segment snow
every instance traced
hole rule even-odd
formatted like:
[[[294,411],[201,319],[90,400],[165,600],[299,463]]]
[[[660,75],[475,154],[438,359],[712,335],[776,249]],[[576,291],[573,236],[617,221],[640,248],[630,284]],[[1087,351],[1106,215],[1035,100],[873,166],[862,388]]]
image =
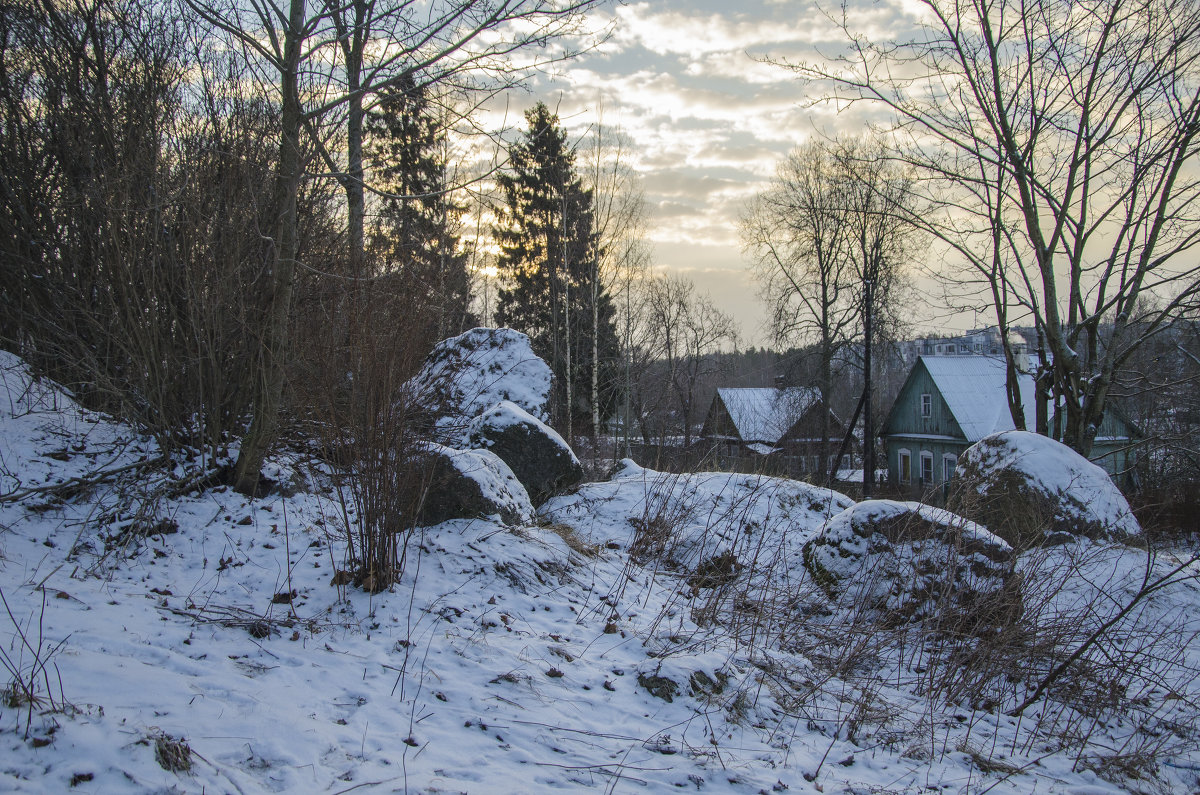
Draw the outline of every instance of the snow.
[[[640,528],[653,524],[671,529],[669,556],[680,566],[693,568],[704,560],[730,550],[749,560],[757,550],[769,547],[779,558],[771,563],[788,568],[798,565],[803,544],[827,518],[853,505],[852,500],[833,490],[795,481],[761,475],[728,473],[669,474],[646,470],[627,458],[609,481],[582,485],[575,494],[553,498],[541,510],[549,520],[569,525],[589,543],[629,549],[636,544]]]
[[[509,401],[543,422],[548,420],[547,407],[552,381],[552,373],[548,365],[534,354],[528,336],[511,329],[476,328],[439,343],[429,355],[422,369],[409,385],[417,395],[435,397],[448,429],[470,420],[500,401]]]
[[[973,355],[969,356],[922,356],[922,361],[968,441],[973,443],[989,434],[1015,428],[1006,398],[1006,364],[1002,358]],[[1027,427],[1034,427],[1035,388],[1032,376],[1023,372],[1018,378]]]
[[[355,518],[323,468],[284,454],[272,458],[273,478],[307,485],[300,493],[251,500],[221,487],[173,495],[169,479],[186,475],[183,461],[170,472],[136,467],[115,478],[56,493],[44,487],[157,458],[156,445],[128,428],[81,409],[50,385],[33,385],[14,357],[4,356],[0,400],[0,591],[13,616],[0,611],[0,652],[22,673],[37,664],[21,634],[48,664],[36,687],[42,702],[31,714],[0,701],[0,791],[28,793],[517,792],[854,792],[1054,793],[1123,791],[1087,769],[1113,748],[1141,748],[1140,724],[1161,735],[1169,721],[1187,721],[1196,693],[1173,683],[1179,699],[1138,692],[1150,707],[1136,715],[1074,716],[1065,729],[1089,728],[1094,740],[1082,758],[1037,729],[1054,717],[1032,709],[1028,719],[925,698],[911,666],[883,649],[860,676],[823,662],[852,645],[838,614],[807,609],[813,589],[795,559],[802,544],[852,501],[836,492],[779,479],[721,473],[668,476],[626,462],[612,480],[551,501],[539,519],[514,528],[489,520],[455,520],[418,530],[407,544],[404,578],[390,590],[375,594],[330,584],[336,570],[345,568],[346,528]],[[1045,610],[1101,611],[1140,582],[1145,555],[1125,547],[1067,545],[1026,563],[1026,577],[1056,586]],[[1194,666],[1198,588],[1191,581],[1145,603],[1145,616],[1172,624],[1169,639]],[[1155,791],[1196,792],[1200,753],[1178,740],[1146,783]],[[727,600],[716,605],[719,590],[686,584],[699,562],[728,550],[745,566]],[[665,541],[680,568],[631,560],[629,548],[652,519],[672,531]],[[191,772],[169,773],[155,759],[155,738],[183,738],[194,753]],[[1066,555],[1080,555],[1086,577],[1051,583]],[[677,688],[670,702],[648,692],[669,680]],[[981,768],[972,753],[1006,766]]]
[[[787,388],[782,390],[770,388],[719,388],[717,397],[723,402],[740,437],[745,442],[757,442],[775,446],[798,419],[820,398],[817,390],[806,388]]]
[[[1082,524],[1096,523],[1110,533],[1126,536],[1139,535],[1140,528],[1126,499],[1103,469],[1064,445],[1049,438],[1029,432],[1012,430],[988,436],[965,451],[959,459],[959,470],[973,469],[984,474],[1004,470],[1014,471],[1025,476],[1028,488],[1051,498],[1065,510],[1072,512]]]

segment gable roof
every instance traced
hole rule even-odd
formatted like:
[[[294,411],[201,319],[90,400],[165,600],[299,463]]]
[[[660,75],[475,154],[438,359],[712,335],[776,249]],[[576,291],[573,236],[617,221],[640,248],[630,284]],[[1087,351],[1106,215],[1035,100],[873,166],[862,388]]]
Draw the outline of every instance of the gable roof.
[[[1006,397],[1006,365],[1003,358],[977,355],[923,356],[918,359],[918,366],[923,364],[968,442],[973,443],[990,434],[1015,429]],[[1027,427],[1034,427],[1035,388],[1032,376],[1021,372],[1018,380]]]
[[[777,444],[791,427],[819,398],[819,392],[812,388],[791,387],[782,390],[775,388],[721,388],[717,390],[718,398],[724,405],[742,441]]]

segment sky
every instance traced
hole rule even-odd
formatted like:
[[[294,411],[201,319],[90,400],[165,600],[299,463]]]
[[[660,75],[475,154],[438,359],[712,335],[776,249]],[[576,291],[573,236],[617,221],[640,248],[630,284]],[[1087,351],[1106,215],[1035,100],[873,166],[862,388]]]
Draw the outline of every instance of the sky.
[[[752,196],[766,186],[782,156],[815,135],[863,131],[866,108],[836,113],[828,107],[812,107],[791,72],[762,59],[812,60],[837,49],[844,42],[841,32],[812,2],[779,0],[659,0],[607,5],[592,13],[591,24],[612,31],[604,43],[530,82],[528,92],[511,95],[509,113],[520,119],[520,111],[540,100],[557,109],[568,134],[580,135],[602,118],[604,126],[617,128],[634,143],[633,164],[641,176],[649,214],[648,231],[656,267],[685,275],[741,324],[743,345],[764,345],[770,338],[761,323],[768,314],[760,299],[738,239],[738,218]],[[847,17],[853,27],[875,36],[896,35],[916,21],[910,0],[848,0]]]

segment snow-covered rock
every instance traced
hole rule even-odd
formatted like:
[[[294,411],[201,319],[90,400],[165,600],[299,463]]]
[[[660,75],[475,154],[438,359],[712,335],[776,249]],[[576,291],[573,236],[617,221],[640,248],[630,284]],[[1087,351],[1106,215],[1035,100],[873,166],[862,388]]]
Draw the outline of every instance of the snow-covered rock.
[[[1082,536],[1096,539],[1121,538],[1140,534],[1140,527],[1127,501],[1105,471],[1062,444],[1039,434],[1020,431],[1008,431],[987,436],[965,451],[960,458],[952,507],[959,513],[986,526],[1018,548]]]
[[[568,444],[558,433],[511,401],[501,401],[476,418],[471,424],[468,434],[470,446],[477,449],[487,449],[499,456],[510,468],[527,491],[534,504],[539,505],[555,494],[578,484],[583,479],[583,467]]]
[[[981,629],[1017,618],[1021,604],[1012,574],[1013,550],[1007,543],[983,527],[942,509],[913,502],[870,500],[857,504],[830,519],[804,547],[804,565],[822,588],[842,606],[854,608],[887,623],[936,617],[942,623],[968,618],[972,625]]]
[[[430,443],[425,452],[429,475],[429,485],[417,520],[420,525],[433,525],[453,519],[497,516],[506,524],[517,524],[528,521],[532,517],[533,509],[528,494],[506,463],[492,452],[485,450],[458,450]]]
[[[548,421],[547,410],[552,381],[552,372],[549,366],[533,352],[529,339],[525,334],[509,329],[476,328],[438,343],[428,356],[419,373],[409,383],[409,388],[438,415],[438,423],[445,441],[458,447],[463,440],[467,423],[500,401],[509,401],[540,421]]]
[[[711,581],[715,570],[740,576],[747,584],[762,584],[800,568],[802,546],[828,518],[853,505],[853,501],[838,492],[806,483],[759,475],[721,472],[684,474],[668,474],[642,468],[627,458],[608,482],[584,484],[575,494],[551,499],[542,509],[543,517],[570,526],[589,543],[628,551],[636,560],[656,560],[700,583]]]

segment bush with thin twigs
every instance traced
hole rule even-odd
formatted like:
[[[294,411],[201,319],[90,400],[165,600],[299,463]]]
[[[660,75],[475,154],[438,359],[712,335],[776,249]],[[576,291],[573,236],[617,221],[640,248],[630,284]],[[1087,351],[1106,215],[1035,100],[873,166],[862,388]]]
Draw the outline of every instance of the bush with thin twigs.
[[[13,710],[16,716],[16,727],[27,740],[33,727],[35,711],[38,715],[62,712],[71,708],[64,695],[62,679],[53,658],[65,647],[68,637],[55,643],[46,637],[44,631],[44,622],[46,607],[46,593],[43,588],[41,606],[37,618],[36,637],[31,626],[23,624],[14,614],[1,589],[0,598],[12,627],[12,643],[0,647],[0,662],[9,677],[9,682],[0,692],[0,707]]]
[[[0,205],[0,345],[20,354],[38,372],[66,386],[83,405],[113,414],[153,433],[165,451],[177,445],[194,446],[213,458],[243,428],[260,348],[257,299],[273,216],[267,201],[277,123],[268,105],[249,98],[228,56],[192,47],[187,23],[151,6],[125,0],[83,0],[66,4],[34,0],[8,18],[0,92],[5,140],[0,147],[7,177],[24,189],[6,192]]]
[[[306,359],[318,365],[292,388],[300,404],[318,406],[316,427],[334,477],[347,547],[346,568],[353,584],[373,593],[387,590],[403,572],[407,544],[434,474],[432,460],[423,451],[436,434],[428,396],[413,386],[411,379],[427,353],[416,340],[406,336],[404,319],[412,298],[385,279],[356,282],[327,318],[313,318],[314,327],[299,336],[308,347]]]

